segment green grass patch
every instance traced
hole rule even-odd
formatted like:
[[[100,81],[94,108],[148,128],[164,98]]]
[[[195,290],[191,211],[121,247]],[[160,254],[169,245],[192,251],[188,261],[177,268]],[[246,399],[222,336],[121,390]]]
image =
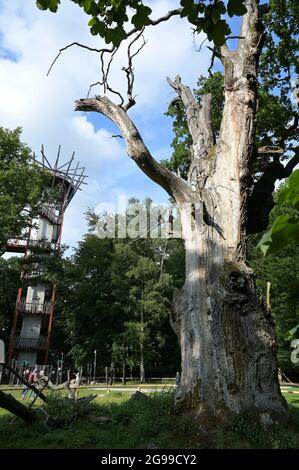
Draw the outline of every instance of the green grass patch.
[[[177,436],[173,439],[172,433],[169,424],[173,406],[173,391],[168,391],[150,394],[150,398],[144,398],[140,400],[132,400],[127,392],[116,391],[97,398],[91,405],[91,418],[85,417],[78,418],[74,423],[61,429],[48,430],[41,422],[33,425],[29,425],[0,408],[0,448],[112,448],[145,448],[150,444],[155,444],[158,448],[169,447],[179,448],[184,445],[184,437]],[[50,401],[49,405],[42,405],[39,398],[36,403],[36,407],[43,406],[50,414],[55,415],[55,401]],[[113,421],[106,424],[96,423],[92,420],[98,417],[108,417]],[[97,392],[85,389],[80,391],[80,396],[92,394]],[[20,398],[20,391],[13,391],[12,395]],[[29,404],[31,400],[27,398],[21,401],[25,404]]]
[[[118,391],[108,393],[87,389],[80,389],[80,397],[95,393],[99,395],[90,405],[91,409],[91,416],[78,418],[62,428],[49,429],[43,424],[43,420],[33,425],[28,425],[8,412],[0,408],[0,448],[17,448],[21,449],[34,448],[73,448],[95,448],[123,449],[146,448],[154,445],[158,448],[288,448],[299,448],[299,396],[291,393],[283,393],[289,404],[295,428],[290,431],[283,430],[272,433],[266,433],[257,426],[239,418],[229,427],[206,432],[189,416],[176,415],[174,408],[174,393],[173,389],[148,394],[149,398],[142,398],[138,400],[132,400],[130,393]],[[52,398],[46,406],[38,399],[34,406],[38,407],[42,406],[53,416],[58,413],[62,415],[57,398]],[[101,423],[96,420],[100,417],[110,418],[107,423]],[[11,394],[20,399],[20,391],[14,390]],[[27,398],[21,402],[28,405],[31,400]],[[56,392],[47,395],[53,397],[57,397]]]

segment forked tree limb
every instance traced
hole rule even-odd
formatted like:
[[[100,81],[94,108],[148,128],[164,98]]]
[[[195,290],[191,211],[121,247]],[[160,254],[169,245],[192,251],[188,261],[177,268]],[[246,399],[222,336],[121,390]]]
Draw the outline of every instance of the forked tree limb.
[[[257,148],[257,153],[261,155],[281,155],[285,152],[284,151],[281,147],[277,146],[265,146]]]
[[[251,77],[254,82],[257,78],[257,62],[251,58],[260,54],[263,46],[265,35],[263,26],[261,20],[261,15],[257,0],[246,0],[247,14],[243,16],[241,29],[239,37],[238,46],[236,50],[230,50],[226,43],[219,48],[217,57],[220,59],[224,67],[224,83],[225,89],[233,89],[239,80],[243,80],[246,76]]]
[[[260,8],[256,0],[246,0],[245,5],[246,3],[247,13],[243,18],[240,34],[241,39],[239,39],[238,46],[237,55],[246,56],[254,54],[258,54],[262,51],[263,41],[265,36],[264,29],[261,22],[261,17],[263,13],[263,9]],[[250,64],[247,64],[249,71],[250,69]],[[256,68],[256,65],[253,66]]]
[[[185,108],[188,126],[192,139],[194,143],[199,142],[202,148],[202,153],[206,154],[214,143],[214,139],[211,115],[211,102],[212,98],[211,94],[204,94],[199,105],[198,103],[189,87],[182,84],[180,76],[177,76],[173,82],[170,78],[167,78],[167,82],[176,92],[181,99]]]
[[[123,107],[127,112],[130,107],[135,106],[136,102],[133,93],[134,82],[135,78],[133,66],[133,59],[141,50],[145,46],[146,42],[143,36],[144,27],[135,37],[128,46],[127,51],[128,63],[127,67],[123,67],[122,70],[125,72],[127,80],[127,97],[128,101]],[[143,42],[136,51],[132,53],[131,49],[133,45],[137,42],[140,37],[142,37]]]
[[[120,130],[126,142],[128,154],[132,159],[145,174],[167,191],[169,195],[179,202],[183,202],[189,200],[190,192],[190,188],[183,180],[167,169],[161,166],[152,156],[150,152],[144,143],[135,125],[122,107],[115,104],[107,96],[98,96],[93,99],[80,99],[75,102],[75,111],[91,111],[100,113],[110,119]]]
[[[102,53],[107,52],[111,52],[111,49],[100,49],[87,46],[78,42],[74,42],[65,46],[60,49],[52,62],[46,74],[48,77],[53,67],[60,56],[63,52],[72,47],[75,46],[88,50],[92,52]]]

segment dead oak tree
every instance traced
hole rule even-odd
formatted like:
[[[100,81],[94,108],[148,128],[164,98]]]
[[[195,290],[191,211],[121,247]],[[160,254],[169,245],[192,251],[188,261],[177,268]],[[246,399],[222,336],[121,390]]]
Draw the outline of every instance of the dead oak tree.
[[[105,95],[76,101],[76,111],[100,113],[115,123],[125,140],[128,154],[145,174],[167,191],[180,208],[186,255],[186,273],[184,286],[174,302],[174,312],[172,324],[180,342],[182,359],[181,381],[176,398],[184,409],[192,407],[197,415],[212,417],[249,416],[266,426],[276,423],[286,423],[289,419],[289,412],[280,391],[277,373],[275,332],[272,320],[264,304],[259,298],[252,271],[248,265],[246,258],[250,187],[252,180],[252,166],[255,150],[258,66],[264,38],[262,19],[263,9],[257,0],[246,0],[247,13],[243,18],[237,49],[232,51],[225,45],[212,51],[221,60],[224,70],[224,91],[225,101],[219,138],[215,143],[211,117],[211,95],[202,96],[200,104],[196,101],[190,89],[181,82],[180,77],[168,81],[184,104],[189,129],[192,139],[192,159],[187,182],[162,166],[154,159],[127,111],[135,102],[132,92],[132,53],[128,50],[129,64],[126,73],[128,81],[128,103],[108,85],[108,75],[115,48],[99,50],[102,65],[104,92],[109,91],[119,96],[122,102],[118,105]],[[104,67],[103,57],[106,52],[111,55],[108,66]]]

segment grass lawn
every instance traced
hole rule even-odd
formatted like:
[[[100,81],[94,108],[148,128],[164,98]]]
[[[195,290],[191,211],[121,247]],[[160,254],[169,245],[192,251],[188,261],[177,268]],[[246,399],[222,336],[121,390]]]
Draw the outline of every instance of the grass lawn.
[[[286,399],[288,403],[292,416],[295,427],[298,433],[299,431],[299,388],[295,388],[287,391],[283,391],[283,395]]]
[[[60,429],[49,430],[43,425],[42,421],[33,425],[28,425],[8,412],[0,408],[0,448],[73,448],[123,449],[146,448],[154,445],[158,448],[247,448],[299,448],[299,395],[289,390],[284,393],[289,405],[293,417],[294,429],[278,431],[274,434],[265,432],[255,426],[241,420],[232,423],[231,427],[224,429],[207,432],[203,430],[189,417],[180,417],[173,414],[173,394],[172,390],[151,394],[149,399],[130,400],[130,394],[117,391],[107,394],[101,391],[80,389],[80,397],[91,393],[100,394],[92,404],[92,418],[82,417],[77,419],[73,424]],[[109,417],[112,421],[105,424],[95,422],[94,417]],[[12,393],[16,398],[20,397],[20,391],[15,389]],[[28,405],[31,400],[27,399],[22,402]],[[37,399],[36,405],[41,407],[41,402]]]

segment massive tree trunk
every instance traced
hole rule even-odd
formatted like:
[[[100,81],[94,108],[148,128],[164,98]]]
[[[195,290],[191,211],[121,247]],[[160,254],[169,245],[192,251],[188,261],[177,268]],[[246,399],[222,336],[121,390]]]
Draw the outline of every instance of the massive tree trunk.
[[[243,21],[238,50],[231,52],[224,46],[220,53],[224,67],[224,85],[225,103],[218,144],[213,145],[210,112],[211,100],[205,97],[199,108],[188,89],[177,79],[172,85],[180,95],[186,107],[188,123],[193,140],[193,160],[189,173],[190,184],[194,192],[194,201],[202,205],[202,219],[194,222],[194,230],[190,230],[190,211],[181,209],[186,252],[186,280],[181,294],[175,302],[182,358],[182,379],[177,398],[210,413],[229,410],[235,413],[255,417],[264,425],[288,421],[288,413],[286,404],[280,393],[275,354],[276,349],[274,325],[269,313],[258,295],[252,272],[246,261],[247,204],[251,181],[251,170],[255,136],[258,62],[263,36],[257,5],[253,2],[247,2],[248,13]],[[194,113],[197,117],[194,124]]]
[[[177,394],[177,401],[195,410],[198,414],[225,418],[233,414],[253,417],[264,426],[287,422],[289,418],[287,406],[280,392],[277,373],[275,333],[272,320],[264,304],[258,296],[252,272],[246,261],[246,238],[247,210],[251,181],[251,170],[255,136],[257,77],[258,62],[263,40],[263,31],[256,0],[246,0],[248,13],[244,16],[238,49],[231,52],[225,45],[217,54],[224,64],[225,82],[224,90],[225,102],[219,140],[214,142],[211,120],[211,99],[209,95],[203,97],[199,106],[189,88],[182,84],[179,77],[169,82],[181,98],[185,107],[189,130],[193,139],[192,161],[189,171],[189,184],[159,165],[151,156],[134,125],[123,108],[114,104],[106,97],[99,97],[78,101],[76,110],[97,111],[109,117],[122,131],[126,141],[129,155],[148,176],[163,187],[177,202],[181,210],[182,229],[186,252],[186,279],[182,291],[175,302],[175,316],[173,326],[179,338],[182,358],[181,382]]]
[[[279,389],[277,365],[275,355],[276,350],[274,326],[270,315],[258,295],[252,273],[236,244],[234,253],[229,245],[228,253],[219,239],[220,235],[211,227],[199,226],[191,233],[185,233],[186,261],[186,279],[182,292],[175,301],[176,319],[174,326],[180,341],[182,361],[181,381],[176,398],[184,409],[191,407],[199,413],[226,419],[228,412],[253,418],[266,426],[276,423],[285,423],[288,419],[288,411]],[[190,211],[185,214],[182,207],[183,225],[190,221]],[[222,205],[220,200],[217,207],[221,210]],[[223,229],[224,237],[227,232]]]

